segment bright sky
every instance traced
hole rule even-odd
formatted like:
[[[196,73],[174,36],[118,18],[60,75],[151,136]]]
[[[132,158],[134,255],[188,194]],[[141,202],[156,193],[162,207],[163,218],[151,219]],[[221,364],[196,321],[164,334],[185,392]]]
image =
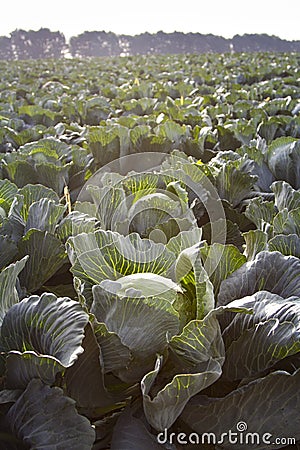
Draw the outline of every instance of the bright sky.
[[[290,40],[300,40],[300,28],[299,24],[300,10],[300,0],[287,0],[283,3],[275,0],[176,0],[152,0],[148,1],[138,0],[85,0],[81,1],[69,0],[10,0],[2,4],[0,19],[0,36],[9,35],[14,29],[37,30],[41,27],[63,32],[67,39],[86,31],[112,31],[118,34],[139,34],[146,31],[153,33],[161,30],[165,32],[179,31],[184,32],[198,32],[204,34],[210,33],[226,37],[231,37],[236,34],[255,33],[264,33]]]

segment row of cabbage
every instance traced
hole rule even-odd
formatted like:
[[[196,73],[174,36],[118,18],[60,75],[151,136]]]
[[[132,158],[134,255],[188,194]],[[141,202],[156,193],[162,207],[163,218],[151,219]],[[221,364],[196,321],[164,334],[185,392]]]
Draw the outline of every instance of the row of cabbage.
[[[178,56],[146,59],[142,57],[108,60],[4,63],[0,100],[1,179],[0,184],[0,258],[1,386],[0,397],[2,444],[4,448],[137,449],[181,448],[175,436],[193,433],[193,440],[210,431],[215,437],[214,448],[234,448],[235,444],[221,436],[242,422],[260,437],[267,434],[281,438],[280,448],[286,447],[290,437],[299,442],[299,418],[300,238],[300,138],[298,55],[258,55]],[[159,433],[174,434],[172,441],[163,442]],[[256,442],[253,448],[264,448],[266,442]],[[240,448],[249,449],[248,441],[238,443]]]

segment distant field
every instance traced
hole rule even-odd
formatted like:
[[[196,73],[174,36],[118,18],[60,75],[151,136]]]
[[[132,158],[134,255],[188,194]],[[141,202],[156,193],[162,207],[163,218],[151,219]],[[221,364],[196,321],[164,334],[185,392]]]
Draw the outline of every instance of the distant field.
[[[299,449],[300,370],[300,53],[210,54],[0,62],[0,351],[0,447],[7,449],[79,449],[147,450],[192,448],[235,449],[263,448],[274,442],[277,448]],[[238,445],[232,442],[230,431],[237,433]]]

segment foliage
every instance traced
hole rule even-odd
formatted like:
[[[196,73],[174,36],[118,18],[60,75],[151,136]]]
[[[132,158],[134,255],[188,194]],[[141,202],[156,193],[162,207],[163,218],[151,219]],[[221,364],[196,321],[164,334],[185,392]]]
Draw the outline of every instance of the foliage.
[[[283,438],[294,437],[299,447],[300,329],[300,288],[299,55],[231,54],[77,60],[1,63],[0,118],[0,354],[0,447],[7,449],[173,449],[182,447],[157,441],[157,433],[214,433],[217,440],[209,448],[234,449],[235,445],[223,436],[244,421],[252,432]],[[249,450],[249,442],[242,442],[238,448]],[[285,448],[284,439],[278,448]]]
[[[233,50],[237,52],[299,52],[299,41],[287,41],[275,36],[271,36],[264,34],[251,34],[237,35],[230,39],[210,34],[173,32],[168,34],[162,31],[150,34],[148,32],[133,36],[116,34],[112,32],[98,31],[86,31],[76,36],[72,36],[68,45],[64,36],[61,32],[54,32],[42,27],[39,31],[17,29],[10,33],[10,37],[0,36],[0,59],[13,60],[52,58],[62,58],[66,55],[81,58],[111,56],[158,54],[209,53],[215,53],[228,52]],[[242,74],[239,79],[244,82],[245,78]]]

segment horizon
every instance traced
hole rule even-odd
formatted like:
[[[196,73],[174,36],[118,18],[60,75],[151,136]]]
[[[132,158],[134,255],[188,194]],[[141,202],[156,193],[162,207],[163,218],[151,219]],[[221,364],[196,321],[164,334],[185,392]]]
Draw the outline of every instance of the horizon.
[[[64,32],[58,29],[51,29],[45,26],[40,26],[39,28],[33,29],[17,28],[13,30],[9,33],[5,35],[0,35],[0,37],[9,37],[13,32],[18,31],[31,32],[29,31],[37,32],[42,29],[46,29],[54,33],[58,32],[63,34],[67,43],[72,37],[76,37],[85,33],[101,32],[108,33],[106,34],[112,33],[118,36],[129,36],[133,37],[141,35],[146,34],[154,35],[159,33],[170,34],[176,33],[181,34],[191,34],[207,36],[211,35],[229,40],[230,40],[237,36],[248,36],[255,35],[259,36],[266,35],[273,38],[277,38],[281,40],[291,42],[295,42],[300,41],[300,39],[292,39],[282,38],[281,36],[268,33],[254,33],[246,32],[242,34],[237,33],[229,37],[213,33],[206,33],[191,31],[183,31],[175,30],[171,32],[167,32],[163,30],[159,30],[155,32],[151,32],[146,30],[138,33],[119,33],[109,30],[97,29],[89,30],[85,30],[76,34],[70,36],[66,36]]]
[[[212,6],[198,0],[188,0],[184,3],[184,7],[175,5],[169,0],[152,0],[150,4],[144,3],[142,9],[139,0],[131,0],[129,7],[123,0],[112,0],[108,3],[96,3],[92,0],[85,0],[84,7],[80,7],[69,0],[63,2],[59,0],[52,0],[50,5],[41,11],[41,3],[37,0],[11,0],[9,9],[5,9],[1,12],[0,23],[0,36],[9,36],[16,29],[39,31],[40,27],[63,33],[66,39],[90,31],[102,31],[111,32],[117,35],[129,35],[134,36],[145,33],[154,34],[161,31],[167,34],[176,32],[181,33],[197,33],[205,35],[210,34],[228,39],[232,39],[235,35],[256,34],[265,34],[289,41],[300,41],[300,34],[298,19],[300,11],[298,0],[290,0],[286,9],[288,14],[288,21],[281,8],[276,7],[272,1],[253,0],[241,8],[240,0],[233,0],[225,2],[221,0],[215,0]]]

